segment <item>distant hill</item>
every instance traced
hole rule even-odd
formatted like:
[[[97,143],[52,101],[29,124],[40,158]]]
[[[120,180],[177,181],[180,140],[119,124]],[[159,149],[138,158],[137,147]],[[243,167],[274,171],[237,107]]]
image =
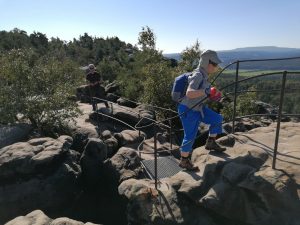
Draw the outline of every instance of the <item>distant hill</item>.
[[[166,58],[170,58],[171,60],[171,58],[176,60],[179,61],[181,60],[181,54],[179,53],[169,53],[167,54],[163,54]]]
[[[259,47],[253,47],[237,48],[232,50],[228,50],[218,51],[218,53],[223,62],[222,64],[223,66],[229,64],[229,63],[237,60],[250,59],[278,58],[300,57],[300,49],[296,48],[285,48],[273,46],[263,46]],[[241,63],[240,68],[242,69],[259,70],[263,69],[264,70],[280,70],[284,69],[289,70],[300,70],[300,59],[292,60],[261,62]],[[175,53],[171,54],[164,54],[165,57],[169,58],[173,58],[177,60],[181,59],[180,53]]]
[[[276,47],[278,46],[260,46],[256,47],[250,47],[238,48],[231,50],[224,50],[220,52],[232,51],[236,51],[234,52],[240,51],[242,52],[247,51],[249,52],[254,51],[258,51],[275,52],[292,52],[294,51],[299,52],[300,50],[300,49],[296,48]]]

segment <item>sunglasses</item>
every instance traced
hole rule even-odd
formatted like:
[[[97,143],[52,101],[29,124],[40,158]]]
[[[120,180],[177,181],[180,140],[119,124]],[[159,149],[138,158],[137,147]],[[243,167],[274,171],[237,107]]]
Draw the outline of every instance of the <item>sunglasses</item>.
[[[218,64],[210,60],[209,59],[209,64],[211,64],[215,67],[219,66],[218,65]]]

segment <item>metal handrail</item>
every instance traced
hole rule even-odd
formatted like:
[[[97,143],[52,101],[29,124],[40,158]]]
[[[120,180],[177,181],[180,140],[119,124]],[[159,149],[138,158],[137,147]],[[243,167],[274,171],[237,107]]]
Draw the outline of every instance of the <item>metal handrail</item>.
[[[114,120],[123,124],[135,131],[139,132],[139,130],[138,130],[129,124],[112,116],[108,115],[104,113],[102,113],[98,111],[98,107],[96,103],[96,110],[95,112],[96,114],[104,116]],[[144,136],[142,141],[141,142],[138,146],[137,148],[138,150],[139,155],[141,155],[141,153],[146,154],[154,154],[152,153],[140,151],[140,148],[143,143],[146,139],[146,137]],[[99,129],[99,121],[97,121],[98,124],[97,125]]]
[[[300,56],[296,56],[298,57],[293,57],[281,58],[277,58],[261,59],[253,59],[237,60],[236,63],[237,61],[242,62],[256,62],[261,61],[259,62],[268,61],[278,61],[287,60],[300,59]]]
[[[234,98],[234,111],[232,121],[232,133],[234,133],[235,127],[235,120],[247,117],[258,116],[277,116],[277,124],[275,140],[273,160],[272,164],[272,168],[275,169],[278,144],[280,127],[281,119],[282,116],[300,116],[300,114],[283,114],[282,112],[283,100],[285,89],[286,78],[288,74],[300,74],[300,72],[296,71],[287,71],[266,73],[253,76],[240,80],[238,80],[239,74],[239,64],[245,62],[269,61],[282,60],[300,59],[300,57],[292,57],[288,58],[266,59],[241,60],[236,61],[228,65],[221,70],[217,75],[212,82],[212,84],[215,82],[225,69],[234,64],[236,64],[236,71],[235,82],[231,83],[220,89],[220,90],[224,90],[230,86],[235,85]],[[242,91],[238,91],[238,84],[249,80],[261,77],[273,75],[277,75],[282,73],[282,85],[280,90],[270,90],[273,91],[281,91],[280,100],[278,114],[255,114],[236,117],[236,107],[237,93],[244,93]],[[163,123],[170,120],[171,124],[173,119],[177,118],[191,110],[198,105],[203,103],[208,97],[206,97],[200,101],[185,112],[175,116],[159,121],[153,120],[146,117],[146,118],[154,123],[140,127],[138,126],[144,118],[142,117],[134,127],[131,126],[131,128],[137,131],[139,129],[151,126],[155,126],[162,125],[170,128],[170,137],[172,134],[172,126],[170,127]],[[156,133],[154,133],[154,153],[155,159],[155,188],[157,188],[157,140]],[[145,141],[145,137],[138,147],[139,154],[141,154],[140,147]],[[183,146],[178,146],[180,147],[174,149],[164,150],[169,152],[171,151],[180,149]],[[166,110],[170,110],[165,108],[159,107],[161,109]],[[159,108],[156,106],[151,106],[154,108]],[[100,100],[108,101],[109,100],[101,99]],[[197,137],[190,141],[194,141]],[[149,154],[149,152],[145,152],[145,154]],[[249,91],[243,91],[245,92],[251,92]],[[258,92],[256,91],[250,91],[253,92]],[[137,102],[131,101],[135,103]],[[114,104],[116,103],[110,102]],[[106,116],[106,114],[102,114]],[[110,117],[114,119],[116,118]]]
[[[178,115],[159,121],[157,121],[147,117],[141,117],[141,119],[135,126],[136,129],[140,129],[149,127],[155,125],[161,125],[169,129],[171,129],[171,127],[163,123],[169,121],[170,121],[183,115],[208,99],[208,97],[205,97],[205,98],[198,102],[193,106],[186,111]],[[240,80],[238,80],[229,84],[224,87],[220,88],[220,92],[221,91],[233,85],[237,85],[239,83],[243,82],[260,77],[268,76],[273,75],[277,75],[283,73],[278,71],[277,72],[267,73],[260,74],[255,76],[253,76]],[[146,119],[152,121],[153,123],[146,125],[138,127],[137,125],[141,122],[142,119]],[[118,104],[108,100],[99,98],[94,98],[96,99],[109,102],[113,104]],[[300,74],[300,72],[296,71],[291,72],[283,71],[286,72],[288,74]],[[126,108],[124,109],[128,111],[136,114],[140,114],[130,110],[129,110]],[[235,120],[233,118],[233,129],[234,127],[234,122]],[[123,108],[125,108],[119,105],[118,105],[119,107]],[[236,62],[229,64],[231,65],[235,63],[237,63]],[[271,59],[274,60],[276,59]],[[235,119],[235,114],[234,117]]]
[[[255,62],[262,61],[260,62],[265,61],[278,61],[287,60],[300,59],[300,55],[299,57],[295,57],[281,58],[262,59],[255,59],[237,60],[233,62],[230,63],[221,70],[212,81],[211,84],[215,84],[214,83],[217,79],[226,69],[232,65],[237,64],[237,62],[241,63],[246,62]]]
[[[270,117],[273,116],[277,117],[279,115],[277,114],[249,114],[247,115],[236,117],[236,119],[240,119],[244,118],[255,117],[266,116]],[[282,116],[298,117],[300,117],[300,114],[282,114]]]
[[[125,98],[121,96],[117,95],[113,93],[109,93],[112,95],[116,97],[121,98],[125,100],[133,103],[137,105],[141,105],[148,106],[154,108],[161,109],[159,110],[169,111],[174,113],[178,113],[177,112],[169,108],[166,108],[154,105],[143,103],[138,102],[131,100],[127,98]]]
[[[278,92],[282,89],[274,89],[270,90],[243,90],[235,92],[237,93],[251,93],[255,92],[253,93],[266,92]],[[300,88],[294,88],[286,90],[286,93],[293,93],[293,91],[300,91]],[[230,95],[236,93],[234,92],[228,92],[224,95]]]
[[[208,99],[208,97],[205,97],[205,98],[198,102],[186,111],[181,114],[171,117],[165,119],[160,121],[157,121],[150,118],[144,117],[144,118],[149,120],[153,122],[153,124],[146,125],[141,127],[138,127],[136,124],[135,127],[136,129],[140,129],[145,128],[151,126],[155,125],[154,124],[158,125],[162,125],[168,128],[171,128],[165,124],[163,123],[172,120],[179,117],[183,115]],[[265,73],[254,76],[249,77],[241,80],[238,80],[229,84],[224,87],[220,88],[220,92],[221,91],[233,85],[236,85],[242,82],[243,82],[260,77],[268,76],[273,75],[278,75],[283,73],[281,72],[285,72],[288,74],[300,74],[300,72],[296,71],[291,72],[285,71],[275,71],[277,72]],[[296,59],[300,58],[300,57],[292,57],[294,58],[289,58],[271,59],[267,59],[265,60],[267,61],[274,60]],[[109,102],[113,104],[118,104],[111,101],[99,98],[95,98],[100,100]],[[129,110],[125,108],[125,110],[130,111],[136,114],[139,114],[131,110]],[[240,61],[237,61],[230,64],[231,65],[232,65],[239,62]],[[243,60],[243,62],[249,61],[247,60]],[[261,61],[265,61],[262,59],[258,60]],[[118,105],[118,106],[122,108],[122,106]],[[229,67],[227,66],[224,69]],[[143,119],[143,117],[140,118]]]
[[[96,113],[103,116],[107,117],[123,124],[135,131],[140,132],[136,127],[132,126],[129,124],[121,120],[114,117],[98,111],[98,107],[96,104],[96,109],[95,113]],[[178,148],[167,150],[168,151],[177,150],[181,147],[183,147],[187,145],[192,142],[192,141],[197,139],[200,135],[199,135],[192,140],[188,142],[184,145],[179,146]],[[140,143],[138,147],[138,151],[139,153],[148,154],[155,154],[153,153],[152,153],[140,151],[140,147],[146,139],[144,136],[144,140]],[[95,99],[96,99],[100,100],[101,98],[92,97]],[[149,125],[152,125],[153,127],[154,123],[153,123]],[[107,101],[103,99],[102,101]],[[147,118],[148,119],[147,117],[143,117],[143,118]],[[98,126],[100,125],[98,124],[97,124]],[[113,103],[116,104],[118,103]],[[161,152],[163,152],[162,150]]]

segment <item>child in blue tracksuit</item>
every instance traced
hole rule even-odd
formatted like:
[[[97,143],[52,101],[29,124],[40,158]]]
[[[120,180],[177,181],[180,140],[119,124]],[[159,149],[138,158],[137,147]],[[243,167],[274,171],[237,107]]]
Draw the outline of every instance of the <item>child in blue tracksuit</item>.
[[[180,102],[178,106],[178,110],[184,131],[184,136],[181,147],[181,157],[180,166],[188,170],[198,170],[198,168],[193,165],[190,160],[190,156],[193,144],[195,140],[200,122],[210,125],[209,132],[209,136],[205,148],[208,150],[213,150],[221,152],[227,150],[219,146],[215,141],[217,135],[222,133],[222,125],[223,117],[217,113],[202,104],[198,104],[195,108],[191,108],[200,101],[209,96],[211,85],[208,81],[208,74],[216,72],[218,65],[221,61],[215,51],[207,50],[201,55],[198,68],[194,70],[192,74],[188,79],[188,87],[185,95]],[[213,100],[215,96],[210,96]]]

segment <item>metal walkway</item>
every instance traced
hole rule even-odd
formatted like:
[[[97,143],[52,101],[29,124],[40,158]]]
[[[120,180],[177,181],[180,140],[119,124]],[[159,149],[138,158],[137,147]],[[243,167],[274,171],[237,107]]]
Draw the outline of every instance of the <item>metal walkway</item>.
[[[157,160],[157,179],[159,179],[173,176],[174,175],[181,171],[182,169],[179,165],[178,161],[172,156],[166,156],[162,157],[158,157]],[[142,166],[149,177],[151,179],[155,179],[155,159],[150,159],[152,160],[142,160],[141,162]]]

